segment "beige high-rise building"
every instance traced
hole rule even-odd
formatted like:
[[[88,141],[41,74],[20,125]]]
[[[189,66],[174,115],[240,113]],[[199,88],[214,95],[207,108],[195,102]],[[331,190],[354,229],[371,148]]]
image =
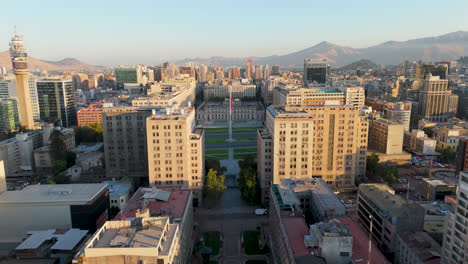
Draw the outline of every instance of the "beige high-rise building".
[[[273,91],[273,104],[278,105],[284,104],[295,105],[323,105],[331,102],[334,104],[350,105],[359,106],[363,106],[365,102],[365,93],[363,87],[331,87],[309,88],[294,88],[292,89],[276,87]]]
[[[194,193],[194,203],[201,202],[204,173],[204,130],[200,128],[195,128],[195,109],[192,107],[184,107],[176,110],[166,109],[162,109],[162,111],[153,110],[153,114],[146,119],[147,138],[148,146],[148,162],[149,184],[155,186],[180,185],[186,188],[192,189]]]
[[[16,85],[18,97],[18,107],[20,118],[20,124],[26,128],[31,130],[34,129],[34,123],[32,105],[30,96],[29,83],[28,59],[27,55],[26,50],[23,44],[23,39],[15,31],[15,35],[12,39],[10,43],[10,54],[12,62],[13,70],[15,74],[16,78]]]
[[[459,183],[457,193],[457,199],[455,212],[447,211],[444,227],[444,236],[442,250],[442,259],[441,263],[446,264],[464,263],[464,264],[468,263],[466,249],[468,246],[468,233],[466,229],[466,223],[468,223],[468,171],[462,171],[459,175]]]
[[[378,152],[386,154],[401,154],[403,147],[404,129],[404,125],[393,122],[386,119],[380,118],[381,119],[371,120],[369,126],[369,149],[375,150]]]
[[[423,81],[423,86],[419,93],[419,113],[422,117],[431,121],[437,121],[442,122],[447,120],[449,116],[449,99],[451,95],[451,92],[448,88],[448,79],[442,79],[438,76],[433,76],[429,73]]]
[[[368,128],[368,121],[359,115],[359,108],[348,105],[329,105],[325,106],[271,106],[266,109],[266,127],[258,132],[259,177],[271,177],[270,181],[260,179],[262,191],[267,190],[271,184],[279,184],[282,180],[290,178],[295,179],[300,179],[316,177],[321,178],[333,188],[355,187],[355,182],[360,180],[365,176]]]

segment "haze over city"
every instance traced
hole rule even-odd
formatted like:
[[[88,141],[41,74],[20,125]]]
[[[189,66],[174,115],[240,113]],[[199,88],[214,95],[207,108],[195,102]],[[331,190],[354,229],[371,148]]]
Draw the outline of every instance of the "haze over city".
[[[0,51],[8,50],[7,44],[15,24],[28,43],[30,56],[45,60],[57,60],[72,57],[93,65],[152,64],[189,58],[218,56],[235,57],[282,55],[310,47],[324,41],[355,48],[364,48],[392,40],[399,41],[440,35],[461,30],[468,30],[468,22],[464,17],[468,2],[461,0],[443,4],[437,1],[273,1],[140,1],[114,1],[110,3],[98,1],[83,1],[75,2],[26,0],[19,6],[15,0],[2,3]]]

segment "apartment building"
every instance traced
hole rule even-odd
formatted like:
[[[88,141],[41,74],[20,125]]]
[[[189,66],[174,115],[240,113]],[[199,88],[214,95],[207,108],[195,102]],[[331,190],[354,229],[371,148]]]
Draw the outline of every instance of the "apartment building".
[[[404,198],[396,194],[394,190],[385,184],[360,184],[358,195],[358,223],[364,228],[366,232],[370,232],[371,220],[372,222],[372,236],[373,240],[384,253],[393,253],[395,250],[397,235],[412,231],[423,231],[425,209],[419,205],[414,203],[407,203]]]
[[[403,144],[406,149],[419,155],[434,155],[436,152],[436,146],[437,140],[430,138],[421,130],[414,129],[410,132],[405,132],[404,135]]]
[[[119,180],[123,177],[128,177],[133,179],[135,186],[142,186],[148,184],[148,165],[146,127],[146,118],[151,115],[151,110],[147,109],[131,107],[111,107],[109,108],[104,108],[102,116],[105,160],[106,168],[106,178],[115,178]]]
[[[103,102],[101,101],[99,102],[90,104],[87,108],[82,108],[77,112],[78,126],[81,127],[86,126],[89,124],[98,123],[102,123]]]
[[[260,144],[268,143],[271,134],[272,154],[263,151],[270,148],[266,145],[262,145],[259,149],[259,155],[271,158],[259,163],[261,175],[268,175],[269,173],[263,173],[272,161],[271,184],[278,184],[285,179],[322,178],[332,189],[354,187],[356,181],[365,176],[368,126],[368,122],[359,114],[359,108],[352,106],[330,105],[326,106],[271,106],[266,109],[266,125],[258,139]],[[269,181],[262,179],[259,181],[265,183]],[[262,188],[269,188],[265,184]]]
[[[444,236],[442,248],[442,259],[441,263],[445,264],[468,263],[466,249],[468,246],[468,233],[466,228],[468,221],[468,171],[461,171],[459,175],[459,183],[457,193],[456,209],[455,212],[447,212],[444,227]]]
[[[397,236],[397,241],[395,257],[395,263],[400,264],[439,264],[441,260],[440,256],[441,248],[439,244],[426,232],[410,232]]]
[[[169,107],[173,105],[185,105],[189,103],[193,104],[195,101],[195,94],[196,90],[194,86],[180,87],[174,88],[174,85],[166,86],[168,85],[162,85],[155,91],[160,91],[144,97],[138,97],[132,100],[132,106],[137,107]]]
[[[146,119],[148,150],[148,162],[149,184],[156,186],[180,185],[186,188],[192,189],[194,193],[194,203],[201,202],[204,173],[204,130],[195,127],[195,109],[192,107],[184,107],[173,111],[168,109],[154,110],[151,116]]]

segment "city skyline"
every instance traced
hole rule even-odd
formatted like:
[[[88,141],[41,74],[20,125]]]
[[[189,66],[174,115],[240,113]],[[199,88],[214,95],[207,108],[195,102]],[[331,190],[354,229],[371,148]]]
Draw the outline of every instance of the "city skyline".
[[[313,46],[324,41],[347,47],[362,48],[380,44],[389,40],[400,41],[411,39],[441,35],[451,32],[468,29],[468,23],[463,24],[459,19],[468,3],[459,0],[457,5],[444,6],[424,4],[420,1],[405,3],[405,11],[398,9],[399,3],[375,3],[367,1],[358,4],[338,1],[342,9],[336,9],[337,3],[301,3],[287,5],[278,2],[240,3],[218,3],[210,2],[203,5],[187,2],[175,5],[170,3],[143,3],[139,6],[131,6],[122,2],[117,2],[112,6],[112,10],[100,3],[71,3],[63,4],[52,0],[44,4],[27,1],[30,8],[22,9],[13,3],[3,3],[5,23],[0,24],[2,35],[0,51],[8,50],[7,43],[13,32],[13,26],[17,24],[19,33],[25,37],[25,44],[28,48],[32,57],[52,61],[70,57],[76,58],[90,64],[105,66],[123,64],[156,64],[165,61],[175,61],[187,58],[219,56],[238,57],[281,55]],[[421,26],[420,20],[426,17],[440,17],[437,23],[430,26]],[[53,6],[54,12],[46,13]],[[374,24],[368,21],[379,21]]]

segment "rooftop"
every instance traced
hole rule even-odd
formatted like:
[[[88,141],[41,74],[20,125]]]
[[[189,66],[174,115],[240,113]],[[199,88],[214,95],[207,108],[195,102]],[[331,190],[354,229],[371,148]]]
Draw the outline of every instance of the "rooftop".
[[[29,237],[24,240],[15,250],[21,250],[36,249],[41,246],[45,242],[54,239],[57,241],[52,245],[51,249],[58,250],[73,250],[86,235],[88,231],[87,230],[71,229],[67,230],[64,232],[54,229],[48,229],[50,230],[34,231],[28,232]]]
[[[446,185],[450,186],[454,186],[455,185],[451,184],[444,180],[432,178],[433,179],[426,178],[421,179],[425,182],[429,183],[430,185],[436,187],[434,186]]]
[[[352,220],[351,217],[346,217],[342,218],[337,218],[338,221],[346,225],[351,233],[353,237],[353,241],[352,258],[353,263],[367,263],[368,255],[369,235],[365,234],[361,227]],[[377,247],[373,241],[372,244],[371,259],[370,263],[381,264],[391,264],[384,256]]]
[[[127,193],[131,190],[132,186],[130,183],[126,183],[117,181],[104,181],[101,183],[104,183],[108,185],[108,187],[110,195],[116,194],[115,195],[121,196]]]
[[[26,187],[22,190],[16,191],[8,191],[0,194],[0,204],[12,204],[35,203],[53,203],[76,204],[81,204],[86,203],[92,200],[100,193],[107,189],[107,184],[75,184],[47,185],[31,185]]]
[[[303,256],[311,254],[306,247],[304,241],[304,236],[309,235],[309,231],[305,222],[304,218],[301,216],[281,216],[281,219],[284,227],[285,227],[290,246],[292,250],[295,257]]]
[[[140,187],[128,202],[125,208],[114,218],[115,220],[120,219],[122,215],[128,218],[135,217],[136,211],[146,206],[149,209],[150,215],[167,215],[172,216],[175,218],[182,218],[186,207],[189,202],[191,190],[186,190],[179,186],[174,186],[170,187],[160,187],[156,189],[171,193],[167,198],[161,199],[148,197],[149,194],[154,193],[154,188],[148,188]],[[145,194],[148,198],[144,199]]]
[[[97,151],[105,144],[101,142],[98,142],[98,143],[90,145],[88,144],[81,144],[75,148],[74,147],[73,152],[79,153],[80,152],[92,152]]]
[[[402,207],[406,204],[406,200],[402,197],[396,194],[392,188],[385,184],[359,184],[359,190],[367,195],[367,197],[377,204],[379,208],[388,212],[393,216],[399,216],[405,213]]]
[[[399,238],[405,243],[408,248],[412,249],[413,253],[419,258],[421,262],[426,263],[433,263],[428,261],[434,260],[434,263],[440,263],[440,254],[442,250],[439,244],[433,239],[425,232],[410,232],[399,236],[401,237]],[[435,261],[438,260],[438,262]]]

